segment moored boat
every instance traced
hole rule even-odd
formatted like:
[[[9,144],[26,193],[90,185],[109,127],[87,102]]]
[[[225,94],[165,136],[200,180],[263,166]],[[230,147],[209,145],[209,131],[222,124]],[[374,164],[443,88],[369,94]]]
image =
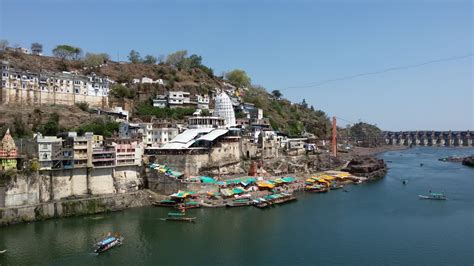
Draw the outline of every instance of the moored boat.
[[[335,190],[343,188],[343,185],[337,184],[333,184],[330,186],[330,190]]]
[[[160,207],[175,207],[179,204],[175,201],[170,199],[164,199],[166,200],[157,201],[153,202],[152,205]]]
[[[108,237],[97,243],[96,244],[94,249],[94,253],[99,254],[108,250],[116,246],[118,246],[122,245],[123,241],[123,237],[115,236],[108,236]]]
[[[238,199],[226,204],[226,207],[238,207],[249,206],[253,204],[253,202],[251,200],[247,199]]]
[[[437,193],[431,192],[427,195],[419,195],[417,196],[421,199],[440,200],[447,200],[447,197],[442,193]]]

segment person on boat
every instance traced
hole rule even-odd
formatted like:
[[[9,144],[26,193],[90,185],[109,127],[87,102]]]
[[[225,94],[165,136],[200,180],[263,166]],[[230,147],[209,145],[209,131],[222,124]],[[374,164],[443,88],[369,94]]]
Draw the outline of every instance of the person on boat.
[[[184,204],[180,204],[178,205],[178,209],[181,213],[185,213],[185,208]]]

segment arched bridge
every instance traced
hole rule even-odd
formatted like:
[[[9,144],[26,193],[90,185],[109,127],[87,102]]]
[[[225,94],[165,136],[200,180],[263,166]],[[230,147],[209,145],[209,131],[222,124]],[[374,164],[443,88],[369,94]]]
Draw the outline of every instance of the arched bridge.
[[[473,140],[474,138],[474,132],[466,131],[409,131],[393,132],[387,131],[382,133],[386,144],[391,145],[418,146],[463,146],[470,147],[474,146]]]

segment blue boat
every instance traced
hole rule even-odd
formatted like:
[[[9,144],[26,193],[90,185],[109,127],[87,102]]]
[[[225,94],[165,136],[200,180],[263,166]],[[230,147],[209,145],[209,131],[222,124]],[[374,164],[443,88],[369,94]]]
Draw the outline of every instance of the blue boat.
[[[108,237],[97,243],[96,243],[94,251],[94,253],[99,254],[108,250],[116,246],[118,246],[122,245],[123,241],[123,237],[108,236]]]

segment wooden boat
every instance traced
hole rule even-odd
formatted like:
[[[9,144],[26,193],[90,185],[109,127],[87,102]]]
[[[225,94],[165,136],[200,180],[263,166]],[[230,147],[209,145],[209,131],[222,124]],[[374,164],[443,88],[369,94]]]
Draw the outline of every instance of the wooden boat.
[[[253,202],[247,199],[238,199],[226,204],[226,207],[238,207],[249,206],[253,204]]]
[[[315,188],[310,188],[306,189],[306,191],[314,193],[325,193],[329,191],[330,190],[326,187],[313,187]]]
[[[330,190],[335,190],[343,188],[343,185],[338,184],[334,184],[330,186]]]
[[[167,221],[173,221],[190,222],[195,222],[193,221],[197,218],[195,217],[185,217],[185,213],[183,212],[184,213],[178,212],[180,213],[168,213],[168,217],[164,218],[163,218],[160,220]]]
[[[184,206],[185,209],[188,209],[199,208],[203,206],[199,203],[195,201],[188,201],[190,202],[186,202]]]
[[[98,254],[97,255],[102,253],[116,246],[118,246],[122,245],[123,241],[123,237],[118,237],[110,236],[95,244],[94,253]]]
[[[179,204],[176,201],[167,199],[168,200],[164,200],[152,202],[152,205],[160,207],[175,207]]]
[[[253,201],[253,206],[257,207],[258,208],[266,208],[271,206],[271,203],[262,198],[258,198],[254,200]]]
[[[447,200],[447,197],[442,193],[432,193],[432,192],[428,194],[430,195],[419,195],[417,196],[421,199],[440,200]]]

